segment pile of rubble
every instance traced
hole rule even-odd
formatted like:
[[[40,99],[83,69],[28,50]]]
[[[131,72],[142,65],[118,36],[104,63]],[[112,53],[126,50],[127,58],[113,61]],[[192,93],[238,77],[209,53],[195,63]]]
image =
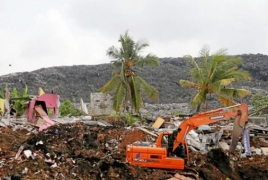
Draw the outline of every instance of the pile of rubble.
[[[268,130],[263,127],[251,126],[250,133],[251,154],[246,156],[243,143],[238,144],[235,156],[229,156],[227,151],[230,140],[231,131],[230,130],[231,123],[227,121],[226,124],[218,123],[211,126],[202,126],[195,131],[191,131],[187,137],[187,141],[189,145],[191,153],[191,166],[182,171],[171,171],[155,169],[149,169],[137,166],[132,166],[125,162],[125,153],[126,145],[138,141],[144,141],[155,142],[157,134],[163,131],[171,131],[178,127],[180,119],[172,118],[160,124],[158,120],[152,124],[140,123],[136,123],[131,127],[127,127],[119,126],[120,123],[106,120],[106,121],[93,121],[84,117],[80,119],[79,118],[56,120],[56,125],[52,126],[45,130],[38,132],[38,128],[28,122],[16,120],[9,120],[8,125],[0,126],[0,179],[14,175],[20,176],[24,179],[94,179],[98,180],[111,179],[136,179],[168,179],[172,180],[185,179],[238,179],[268,179],[268,168],[267,164],[268,160],[267,151],[268,144],[267,139]],[[107,121],[111,123],[104,123]]]

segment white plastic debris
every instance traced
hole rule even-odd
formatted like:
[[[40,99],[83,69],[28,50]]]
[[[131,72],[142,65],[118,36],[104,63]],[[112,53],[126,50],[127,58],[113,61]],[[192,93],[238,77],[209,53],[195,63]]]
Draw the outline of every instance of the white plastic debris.
[[[53,168],[57,167],[57,163],[55,163],[50,166],[52,168]]]
[[[23,152],[26,157],[28,158],[32,156],[32,154],[31,150],[24,150]]]
[[[266,147],[261,147],[261,152],[262,150],[263,155],[268,155],[268,148]]]
[[[36,145],[40,145],[38,144],[43,145],[44,144],[42,140],[37,142],[36,141]]]
[[[224,150],[229,150],[229,145],[225,142],[219,142],[219,147],[223,149]]]
[[[22,172],[22,174],[27,174],[28,172],[28,168],[26,166]]]
[[[256,148],[252,151],[254,152],[258,155],[261,155],[262,154],[262,150],[257,148]]]

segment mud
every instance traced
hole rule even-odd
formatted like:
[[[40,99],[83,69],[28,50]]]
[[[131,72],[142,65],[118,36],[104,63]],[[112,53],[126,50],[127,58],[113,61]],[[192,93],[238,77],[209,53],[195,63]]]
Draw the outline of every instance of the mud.
[[[128,129],[121,126],[111,127],[89,126],[80,122],[72,124],[61,124],[53,126],[46,130],[37,134],[26,135],[28,131],[23,129],[14,131],[9,127],[0,129],[0,179],[4,177],[9,177],[14,174],[18,174],[25,179],[57,179],[106,180],[115,179],[119,180],[134,179],[149,180],[174,178],[178,174],[183,175],[189,179],[201,179],[216,180],[229,178],[238,180],[247,179],[268,179],[268,169],[267,156],[258,156],[248,157],[238,160],[230,159],[229,154],[221,149],[212,149],[208,154],[202,154],[199,152],[191,152],[191,167],[187,168],[183,171],[168,171],[156,169],[149,169],[136,166],[132,166],[125,162],[125,149],[127,144],[137,141],[146,141],[148,136],[142,130]],[[27,157],[22,150],[18,159],[14,159],[22,144],[25,150],[31,150],[32,156]],[[255,138],[254,143],[258,145],[259,140]]]

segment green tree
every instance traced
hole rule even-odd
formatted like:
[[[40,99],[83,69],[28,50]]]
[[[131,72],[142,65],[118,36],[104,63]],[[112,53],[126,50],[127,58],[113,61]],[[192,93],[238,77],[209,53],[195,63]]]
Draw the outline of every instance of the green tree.
[[[78,116],[83,115],[83,114],[82,110],[81,110],[77,108],[72,104],[70,100],[66,99],[64,99],[63,103],[60,105],[59,110],[61,116],[63,117],[69,115],[74,116]]]
[[[111,46],[107,51],[107,55],[112,59],[111,63],[115,68],[112,77],[99,91],[105,93],[114,93],[114,102],[113,107],[116,112],[122,112],[126,108],[128,101],[135,112],[139,112],[139,110],[142,106],[143,102],[143,95],[147,95],[151,99],[157,101],[159,95],[158,91],[139,76],[138,77],[137,72],[138,68],[144,67],[145,65],[150,66],[159,66],[158,58],[154,55],[150,54],[143,56],[140,54],[144,48],[149,46],[149,44],[141,41],[135,42],[128,34],[127,30],[124,35],[120,35],[119,42],[121,46],[118,50],[115,46]]]
[[[210,51],[208,47],[203,47],[200,52],[200,58],[196,59],[189,55],[185,56],[186,62],[190,62],[191,67],[190,73],[192,81],[180,79],[180,83],[181,87],[193,87],[197,88],[197,93],[194,98],[190,102],[192,106],[197,107],[196,112],[200,111],[201,104],[205,102],[205,109],[209,108],[208,107],[207,100],[207,94],[215,94],[218,98],[219,102],[225,106],[228,106],[236,104],[234,101],[235,98],[242,98],[251,93],[250,91],[243,89],[237,89],[232,87],[233,83],[245,80],[250,80],[250,74],[237,66],[242,64],[242,59],[238,57],[231,57],[226,55],[226,50],[219,50],[217,53],[210,55]]]

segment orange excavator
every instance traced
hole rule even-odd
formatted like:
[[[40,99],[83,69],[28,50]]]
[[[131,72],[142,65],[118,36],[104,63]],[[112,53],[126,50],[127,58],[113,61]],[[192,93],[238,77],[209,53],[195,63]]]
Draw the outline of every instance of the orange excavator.
[[[232,140],[229,151],[233,153],[235,149],[243,129],[247,121],[248,117],[248,107],[246,103],[236,105],[223,108],[219,108],[214,110],[198,113],[193,115],[189,115],[178,127],[179,131],[171,144],[173,145],[172,147],[173,153],[180,144],[184,146],[186,158],[177,156],[169,153],[168,148],[170,137],[172,136],[172,132],[164,132],[160,133],[155,144],[151,145],[147,142],[136,142],[127,146],[126,151],[126,161],[133,165],[138,165],[150,168],[170,169],[179,170],[184,170],[186,162],[190,162],[189,152],[187,143],[185,139],[187,134],[192,130],[202,125],[209,124],[224,120],[227,120],[234,117],[234,123],[232,135]]]

